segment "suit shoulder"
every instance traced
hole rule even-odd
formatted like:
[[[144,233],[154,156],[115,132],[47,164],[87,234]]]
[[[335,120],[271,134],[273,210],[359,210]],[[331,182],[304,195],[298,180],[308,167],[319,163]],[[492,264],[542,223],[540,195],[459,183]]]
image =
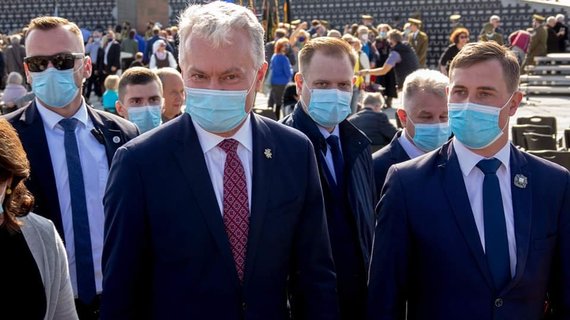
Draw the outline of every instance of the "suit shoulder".
[[[131,122],[118,116],[108,112],[96,109],[91,107],[92,112],[98,115],[103,121],[105,125],[112,123],[116,125],[120,129],[126,133],[126,134],[131,135],[131,138],[137,135],[138,131],[137,127]]]
[[[287,123],[286,124],[286,119],[291,116],[288,116],[281,121],[283,122],[277,122],[271,119],[259,116],[256,116],[259,121],[266,125],[271,132],[273,138],[277,138],[280,140],[284,140],[291,141],[295,140],[309,142],[309,139],[303,133]]]
[[[550,161],[528,153],[526,152],[520,152],[525,158],[527,160],[528,164],[532,171],[539,172],[539,176],[543,177],[551,181],[556,179],[560,177],[567,177],[570,173],[567,169],[560,165]]]
[[[29,105],[25,107],[12,112],[2,116],[2,118],[6,119],[9,122],[13,125],[14,125],[14,123],[18,121],[30,106],[31,105]]]

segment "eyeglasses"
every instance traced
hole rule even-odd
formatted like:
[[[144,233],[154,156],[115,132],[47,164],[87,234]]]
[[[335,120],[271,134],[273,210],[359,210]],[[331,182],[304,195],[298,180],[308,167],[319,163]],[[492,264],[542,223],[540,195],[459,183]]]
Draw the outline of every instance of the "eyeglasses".
[[[60,53],[50,56],[35,56],[23,58],[27,65],[30,72],[41,72],[47,69],[50,61],[55,69],[60,70],[67,70],[73,68],[75,63],[75,60],[84,58],[85,55],[82,53]]]

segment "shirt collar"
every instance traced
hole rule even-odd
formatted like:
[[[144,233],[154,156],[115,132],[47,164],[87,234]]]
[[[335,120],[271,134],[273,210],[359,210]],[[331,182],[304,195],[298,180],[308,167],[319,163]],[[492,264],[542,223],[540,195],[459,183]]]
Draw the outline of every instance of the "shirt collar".
[[[398,140],[410,158],[413,159],[424,154],[425,154],[425,152],[418,148],[409,138],[406,132],[405,127],[402,131],[402,133],[398,139]]]
[[[338,125],[336,125],[332,132],[330,132],[325,128],[317,124],[317,126],[320,132],[323,136],[325,140],[329,137],[329,136],[334,135],[340,138]]]
[[[459,141],[455,138],[452,139],[453,147],[457,155],[461,170],[464,176],[467,177],[478,163],[480,161],[484,159],[489,159],[475,153],[469,149]],[[510,144],[506,143],[492,158],[498,159],[505,168],[508,168],[510,163]]]
[[[221,142],[226,139],[234,139],[236,140],[249,151],[252,152],[252,134],[251,121],[250,119],[251,115],[247,115],[246,119],[241,127],[233,136],[225,138],[213,133],[209,132],[204,129],[193,119],[192,120],[201,146],[204,154],[217,146]]]
[[[36,98],[35,100],[38,111],[40,114],[42,119],[45,126],[53,130],[58,126],[60,120],[64,119],[64,117],[48,109]],[[77,112],[71,117],[78,120],[82,124],[86,127],[89,122],[89,117],[87,112],[87,108],[83,99],[82,100],[81,104]]]

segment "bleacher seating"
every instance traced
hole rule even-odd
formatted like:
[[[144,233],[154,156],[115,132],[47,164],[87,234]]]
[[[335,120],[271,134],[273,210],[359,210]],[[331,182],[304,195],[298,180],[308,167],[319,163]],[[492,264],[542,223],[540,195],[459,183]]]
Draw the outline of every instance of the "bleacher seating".
[[[527,95],[542,94],[570,95],[570,53],[558,53],[554,54],[549,54],[544,57],[535,57],[536,65],[527,67],[528,74],[521,76],[521,83],[520,87]]]
[[[57,0],[57,10],[56,12],[55,1],[33,0],[4,0],[0,2],[0,33],[12,33],[21,30],[21,28],[27,25],[32,18],[43,15],[57,15],[71,20],[76,23],[81,27],[85,27],[89,29],[99,26],[104,28],[116,25],[116,20],[113,16],[112,12],[116,4],[116,0]]]

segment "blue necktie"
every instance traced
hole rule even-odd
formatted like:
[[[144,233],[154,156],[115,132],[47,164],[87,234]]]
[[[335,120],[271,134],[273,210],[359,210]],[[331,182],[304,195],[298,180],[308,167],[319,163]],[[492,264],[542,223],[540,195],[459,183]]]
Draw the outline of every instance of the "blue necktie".
[[[509,252],[505,218],[499,181],[496,172],[501,163],[497,158],[482,160],[476,165],[485,175],[483,185],[483,202],[484,220],[485,250],[488,264],[497,290],[504,288],[511,278]]]
[[[84,182],[75,130],[79,121],[73,117],[69,119],[63,119],[58,123],[64,128],[64,143],[68,173],[74,236],[77,282],[79,299],[84,303],[90,304],[96,295],[94,268],[87,207]]]
[[[338,137],[334,135],[330,135],[326,140],[330,147],[333,159],[335,175],[336,179],[336,185],[340,187],[343,185],[344,171],[344,160],[342,154]]]

